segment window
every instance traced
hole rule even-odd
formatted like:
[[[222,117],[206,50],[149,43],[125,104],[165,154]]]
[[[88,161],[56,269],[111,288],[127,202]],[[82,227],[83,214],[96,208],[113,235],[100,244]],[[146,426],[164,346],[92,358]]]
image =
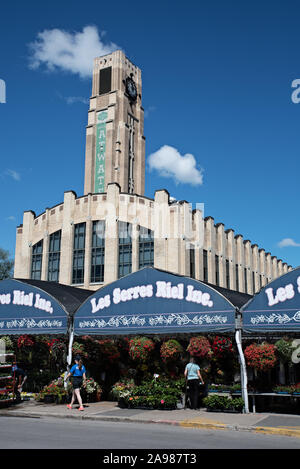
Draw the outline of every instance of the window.
[[[215,255],[215,279],[216,285],[219,285],[219,256],[217,255]]]
[[[132,231],[130,223],[123,222],[119,222],[119,261],[118,278],[120,278],[127,274],[131,273],[132,267],[132,238],[131,233]]]
[[[227,258],[226,263],[226,288],[230,289],[230,272],[229,265],[229,261]]]
[[[49,246],[48,269],[48,281],[52,281],[57,282],[59,281],[60,259],[61,241],[61,230],[60,230],[50,235]]]
[[[206,282],[208,282],[208,263],[207,250],[203,250],[203,280]]]
[[[31,279],[41,280],[42,266],[42,262],[43,244],[43,240],[41,240],[32,247],[32,253],[31,274]]]
[[[94,221],[92,229],[92,238],[91,261],[91,282],[94,283],[100,282],[104,282],[104,275],[105,253],[105,221]]]
[[[236,290],[239,291],[239,268],[237,263],[236,266]]]
[[[139,235],[139,269],[145,266],[154,266],[154,232],[151,230],[140,226]]]
[[[195,249],[193,244],[191,244],[190,247],[190,276],[191,278],[195,278]]]
[[[80,284],[84,282],[84,271],[85,249],[85,239],[86,223],[82,223],[75,225],[74,230],[73,258],[73,262],[72,283],[75,284]]]
[[[244,289],[245,293],[247,293],[248,289],[247,278],[247,270],[248,269],[244,268],[244,276],[245,290]]]
[[[255,274],[256,273],[252,272],[252,282],[253,288],[253,292],[254,294],[256,289],[255,286]]]
[[[110,67],[106,67],[108,68],[101,69],[100,72],[100,83],[99,94],[101,95],[107,93],[109,93],[111,90],[111,76],[112,68]]]

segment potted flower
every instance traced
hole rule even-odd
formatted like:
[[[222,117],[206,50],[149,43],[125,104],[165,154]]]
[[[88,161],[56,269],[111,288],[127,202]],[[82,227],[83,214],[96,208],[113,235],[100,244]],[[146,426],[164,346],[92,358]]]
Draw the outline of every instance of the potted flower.
[[[138,337],[131,339],[129,345],[129,352],[130,358],[136,361],[144,362],[149,358],[155,347],[154,342],[150,339],[146,337]]]
[[[182,347],[178,341],[174,339],[171,339],[163,343],[160,349],[160,353],[162,360],[166,363],[172,361],[177,361],[182,353],[183,352],[183,348]]]
[[[273,390],[276,394],[291,394],[293,391],[293,386],[287,386],[279,385],[274,387]]]
[[[211,346],[209,341],[206,337],[202,336],[198,336],[196,337],[192,337],[187,348],[187,350],[190,354],[192,356],[202,358],[207,358],[211,356],[212,355],[212,351]]]
[[[87,400],[88,402],[92,402],[96,401],[96,402],[100,401],[102,392],[102,388],[100,386],[92,377],[86,379],[86,384],[84,388],[84,390],[87,396]]]
[[[80,355],[83,358],[87,358],[88,356],[88,354],[85,349],[84,344],[74,341],[72,347],[72,354],[76,356],[76,355]]]

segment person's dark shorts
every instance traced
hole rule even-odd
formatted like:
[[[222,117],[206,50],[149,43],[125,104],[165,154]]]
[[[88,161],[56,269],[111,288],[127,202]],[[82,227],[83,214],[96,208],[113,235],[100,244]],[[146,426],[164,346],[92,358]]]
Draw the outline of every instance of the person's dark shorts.
[[[74,389],[76,389],[81,387],[82,385],[83,380],[82,377],[78,376],[74,376],[72,379],[73,390]]]

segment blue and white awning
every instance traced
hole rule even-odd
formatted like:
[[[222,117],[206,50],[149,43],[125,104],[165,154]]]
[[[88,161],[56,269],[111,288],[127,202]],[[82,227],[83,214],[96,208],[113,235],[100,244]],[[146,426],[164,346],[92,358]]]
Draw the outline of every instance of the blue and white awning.
[[[62,334],[66,333],[68,324],[68,314],[62,305],[52,296],[40,288],[24,282],[20,280],[10,279],[0,281],[0,335],[21,334]]]
[[[300,331],[300,267],[281,276],[268,284],[247,303],[242,307],[243,319],[243,330],[247,332],[256,332],[261,331],[266,332],[277,331],[281,332]]]
[[[99,335],[139,334],[144,333],[152,334],[157,333],[179,333],[219,331],[219,332],[234,331],[235,327],[235,307],[221,294],[213,288],[199,281],[186,277],[176,275],[149,267],[145,267],[139,271],[128,275],[98,290],[85,301],[75,314],[74,319],[74,333],[78,335],[94,334]]]

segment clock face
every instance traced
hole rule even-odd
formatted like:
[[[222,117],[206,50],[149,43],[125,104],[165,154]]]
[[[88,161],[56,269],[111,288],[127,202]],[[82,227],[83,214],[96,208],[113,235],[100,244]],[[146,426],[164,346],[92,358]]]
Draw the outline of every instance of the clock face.
[[[137,97],[137,89],[135,84],[132,78],[127,78],[126,81],[126,91],[132,101],[135,101]]]

